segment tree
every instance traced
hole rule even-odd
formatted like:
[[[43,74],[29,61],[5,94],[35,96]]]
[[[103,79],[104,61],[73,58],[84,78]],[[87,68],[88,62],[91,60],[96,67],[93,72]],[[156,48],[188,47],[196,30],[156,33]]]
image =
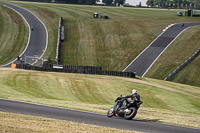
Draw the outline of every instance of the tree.
[[[140,1],[139,6],[140,8],[142,6]]]
[[[125,1],[126,0],[115,0],[115,4],[118,3],[120,5],[124,5]]]
[[[154,5],[159,5],[160,3],[159,4],[160,0],[154,0],[154,4],[152,5],[156,6]]]
[[[96,3],[96,2],[100,0],[78,0],[78,4],[83,4],[92,5]]]
[[[154,0],[147,0],[146,5],[149,6],[153,7],[154,5]]]
[[[106,4],[107,5],[111,5],[113,1],[114,0],[103,0],[102,2]]]

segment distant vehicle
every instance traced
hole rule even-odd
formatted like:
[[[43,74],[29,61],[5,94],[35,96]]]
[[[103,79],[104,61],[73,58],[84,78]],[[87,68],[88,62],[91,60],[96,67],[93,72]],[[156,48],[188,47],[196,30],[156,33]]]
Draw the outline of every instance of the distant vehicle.
[[[108,110],[107,115],[107,117],[117,116],[118,117],[123,117],[128,120],[130,120],[135,117],[135,116],[137,113],[137,111],[142,103],[144,102],[140,101],[134,101],[136,100],[128,102],[129,101],[125,98],[123,98],[121,97],[123,96],[119,97],[115,100],[114,108],[113,106],[112,108]],[[122,105],[121,106],[120,108],[119,105],[120,101]]]
[[[177,15],[178,16],[183,16],[182,12],[179,12],[178,10]]]

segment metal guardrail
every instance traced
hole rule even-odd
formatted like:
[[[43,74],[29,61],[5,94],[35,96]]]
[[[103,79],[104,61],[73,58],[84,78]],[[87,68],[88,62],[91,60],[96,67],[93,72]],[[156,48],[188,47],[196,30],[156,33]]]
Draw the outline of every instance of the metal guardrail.
[[[61,42],[64,41],[65,36],[64,33],[63,19],[64,18],[60,17],[59,22],[58,37],[57,43],[56,56],[56,60],[55,60],[57,65],[59,65],[61,56],[60,54],[61,48]]]
[[[166,81],[170,80],[175,74],[176,74],[184,67],[199,55],[197,54],[200,54],[200,48],[195,52],[196,53],[192,56],[182,64],[178,67],[177,68],[176,70],[175,70],[164,79]]]

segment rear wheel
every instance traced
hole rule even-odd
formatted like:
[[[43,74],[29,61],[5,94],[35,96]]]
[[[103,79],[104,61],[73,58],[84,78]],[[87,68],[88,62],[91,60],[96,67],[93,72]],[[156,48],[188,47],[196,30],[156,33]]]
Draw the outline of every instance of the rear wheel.
[[[112,106],[112,108],[108,110],[107,115],[107,117],[112,117],[114,114],[114,108]]]
[[[124,118],[128,120],[130,120],[135,117],[135,116],[137,113],[137,109],[134,107],[132,107],[128,109],[130,111],[126,111],[124,115]]]

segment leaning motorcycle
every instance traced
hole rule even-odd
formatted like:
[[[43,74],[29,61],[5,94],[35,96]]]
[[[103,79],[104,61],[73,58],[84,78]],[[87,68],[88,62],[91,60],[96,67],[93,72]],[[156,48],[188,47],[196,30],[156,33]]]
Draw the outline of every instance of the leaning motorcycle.
[[[115,101],[115,103],[113,107],[109,109],[107,113],[107,117],[117,116],[118,117],[123,117],[128,120],[130,120],[136,116],[137,112],[137,111],[142,103],[143,103],[142,101],[132,100],[128,100],[127,98],[123,98],[122,96],[120,97],[118,97]]]

